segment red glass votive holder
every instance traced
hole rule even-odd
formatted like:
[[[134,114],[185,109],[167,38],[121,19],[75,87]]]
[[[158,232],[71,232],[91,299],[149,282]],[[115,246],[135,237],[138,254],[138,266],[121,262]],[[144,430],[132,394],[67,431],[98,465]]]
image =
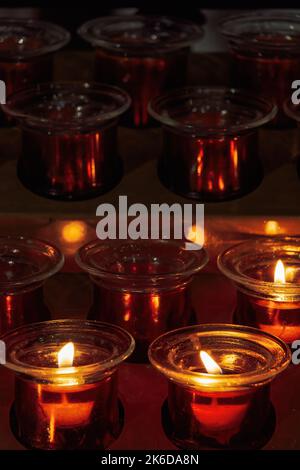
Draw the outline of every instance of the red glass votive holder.
[[[119,436],[123,425],[123,412],[118,397],[117,372],[118,366],[130,355],[134,348],[134,341],[128,333],[116,326],[98,322],[88,322],[80,320],[60,320],[33,324],[19,328],[1,337],[5,344],[7,358],[6,367],[15,371],[15,399],[11,414],[12,430],[20,442],[28,448],[48,450],[65,450],[104,449]]]
[[[43,284],[45,280],[60,270],[63,264],[63,256],[59,250],[55,247],[46,242],[35,239],[13,236],[1,236],[0,242],[0,334],[24,324],[50,319],[50,313],[44,302],[43,295]]]
[[[26,88],[34,86],[38,83],[52,80],[52,63],[53,53],[67,44],[70,39],[70,34],[64,29],[59,26],[43,21],[28,19],[13,19],[5,18],[0,20],[0,79],[4,81],[6,85],[6,92],[7,96]]]
[[[96,320],[108,321],[122,327],[131,333],[136,342],[136,349],[132,359],[137,362],[147,361],[147,353],[149,344],[158,336],[171,329],[189,324],[192,316],[192,312],[188,288],[193,276],[203,268],[209,259],[204,250],[189,251],[185,249],[184,244],[178,241],[155,240],[147,241],[140,240],[132,241],[120,240],[101,241],[97,240],[82,247],[77,254],[77,261],[80,267],[90,275],[94,285],[94,300],[88,318]]]
[[[226,18],[221,22],[221,31],[227,40],[233,55],[232,79],[233,85],[254,91],[263,94],[276,101],[280,111],[276,120],[273,124],[280,127],[290,126],[292,121],[288,120],[282,111],[283,102],[291,95],[291,83],[300,76],[300,17],[299,12],[293,11],[270,10],[264,10],[244,13],[239,15]]]
[[[288,238],[258,239],[244,242],[228,249],[219,256],[218,263],[219,268],[228,278],[234,282],[238,292],[236,309],[234,315],[235,322],[244,325],[254,326],[275,335],[290,344],[295,340],[300,339],[300,242],[299,238]]]
[[[149,101],[154,97],[169,89],[184,85],[186,80],[187,65],[189,52],[191,43],[202,37],[202,28],[198,25],[188,21],[164,17],[146,16],[111,16],[113,17],[98,18],[83,24],[78,33],[96,49],[95,64],[95,76],[97,80],[120,86],[128,91],[132,99],[132,105],[124,120],[124,124],[133,127],[146,127],[152,124],[147,109]]]
[[[290,352],[287,346],[278,338],[253,328],[221,324],[210,324],[183,328],[167,333],[153,342],[149,350],[149,358],[153,366],[168,378],[169,386],[168,398],[165,406],[164,427],[169,438],[180,448],[186,449],[217,448],[258,448],[274,429],[274,411],[270,399],[270,382],[289,365],[290,359]],[[209,374],[201,360],[202,351],[208,354],[218,368],[218,373],[208,368]]]
[[[23,150],[18,162],[18,175],[22,183],[31,191],[45,197],[68,200],[77,200],[91,198],[108,191],[118,183],[122,176],[122,164],[118,155],[117,142],[117,124],[119,116],[128,108],[130,100],[127,94],[121,90],[107,85],[76,82],[56,82],[38,86],[33,89],[18,93],[11,97],[3,108],[11,116],[17,119],[22,130],[23,136]]]
[[[263,170],[261,160],[259,156],[258,135],[259,128],[273,119],[276,114],[276,107],[266,99],[234,89],[214,88],[186,87],[166,94],[155,99],[151,103],[149,109],[150,114],[162,124],[163,140],[162,150],[158,165],[158,171],[161,181],[169,190],[186,197],[210,202],[227,200],[243,196],[256,188],[263,178]]]

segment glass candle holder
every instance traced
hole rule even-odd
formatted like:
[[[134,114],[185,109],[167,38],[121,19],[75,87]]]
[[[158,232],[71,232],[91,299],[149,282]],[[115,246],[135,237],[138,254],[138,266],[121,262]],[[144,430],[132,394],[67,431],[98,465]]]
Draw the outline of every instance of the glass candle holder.
[[[130,355],[134,348],[134,342],[131,336],[120,328],[109,324],[76,320],[60,320],[34,324],[19,328],[1,337],[6,346],[6,367],[15,371],[15,399],[11,414],[11,424],[16,437],[28,448],[50,450],[104,449],[119,436],[122,428],[122,412],[118,398],[117,373],[118,366]]]
[[[67,44],[70,39],[70,34],[64,29],[56,25],[42,21],[29,19],[14,19],[4,18],[0,20],[0,79],[4,81],[6,85],[6,95],[10,96],[11,94],[26,88],[34,86],[38,83],[52,80],[52,63],[53,53]],[[4,115],[1,114],[1,121],[5,121]]]
[[[17,119],[23,134],[23,150],[18,162],[18,175],[22,183],[31,191],[45,197],[68,200],[77,200],[91,198],[108,191],[120,181],[122,174],[122,164],[118,155],[117,142],[117,124],[119,116],[128,108],[130,101],[128,95],[121,90],[106,85],[86,83],[59,82],[42,85],[30,90],[13,95],[4,107],[5,112]]]
[[[79,34],[96,48],[95,65],[95,74],[96,80],[107,82],[121,87],[127,90],[132,99],[132,105],[124,120],[125,125],[133,127],[146,127],[151,124],[147,110],[148,102],[154,97],[169,89],[184,85],[186,80],[187,64],[190,47],[192,42],[202,37],[202,30],[200,26],[188,21],[164,17],[146,16],[115,16],[95,19],[84,24],[79,30]]]
[[[193,276],[203,268],[209,259],[204,250],[194,251],[188,251],[181,242],[158,240],[145,241],[139,240],[133,241],[119,240],[102,242],[98,240],[87,244],[80,249],[77,254],[77,261],[80,267],[90,275],[94,285],[94,300],[89,315],[90,319],[106,321],[119,325],[131,333],[136,340],[136,349],[132,359],[137,362],[143,362],[147,360],[147,352],[149,344],[162,333],[176,327],[187,325],[191,319],[192,313],[188,288]]]
[[[63,256],[59,250],[55,247],[46,242],[35,239],[13,236],[0,236],[0,334],[24,324],[50,319],[50,313],[44,302],[43,295],[43,284],[45,280],[60,270],[63,264]]]
[[[299,11],[269,10],[249,12],[226,18],[220,23],[221,31],[227,40],[233,55],[232,80],[234,85],[263,94],[276,101],[280,111],[275,124],[280,127],[290,126],[292,121],[288,120],[282,111],[283,102],[291,95],[291,83],[300,76],[300,18]]]
[[[288,366],[290,359],[290,351],[282,341],[264,332],[252,328],[221,324],[210,324],[183,328],[167,333],[153,342],[149,350],[149,358],[154,367],[168,378],[169,388],[164,426],[168,436],[178,447],[185,449],[196,449],[213,447],[246,448],[259,447],[272,429],[272,408],[269,391],[271,381]]]
[[[229,279],[233,281],[238,291],[237,304],[234,316],[235,322],[244,325],[254,326],[275,335],[290,344],[295,340],[300,338],[300,242],[298,238],[288,237],[284,238],[264,239],[256,239],[233,246],[222,253],[218,259],[218,265],[220,269]]]
[[[163,184],[170,190],[186,197],[210,202],[227,200],[239,197],[254,190],[259,184],[263,177],[263,169],[259,155],[258,138],[258,129],[276,116],[276,107],[271,103],[263,98],[232,89],[220,88],[210,88],[186,87],[166,94],[153,100],[149,108],[150,114],[162,124],[163,140],[162,150],[158,165],[158,173]]]

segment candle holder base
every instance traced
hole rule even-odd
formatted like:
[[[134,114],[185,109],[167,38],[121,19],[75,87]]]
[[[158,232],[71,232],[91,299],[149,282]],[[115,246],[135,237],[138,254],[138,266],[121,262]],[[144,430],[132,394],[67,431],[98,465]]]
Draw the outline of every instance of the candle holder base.
[[[9,418],[10,428],[14,436],[18,442],[28,450],[51,450],[49,449],[44,449],[38,448],[33,446],[20,435],[19,430],[18,421],[16,415],[15,408],[15,404],[13,403],[10,409]],[[116,440],[117,440],[123,430],[125,413],[123,405],[121,401],[122,400],[118,400],[119,422],[117,426],[110,430],[111,436],[111,441],[107,444],[109,445]],[[89,444],[86,445],[83,438],[77,448],[75,446],[73,450],[104,450],[107,446],[107,445],[103,446],[99,443],[97,436],[93,436],[94,438],[95,445],[90,445],[90,436],[88,436]],[[51,447],[52,450],[56,450],[55,447]],[[89,435],[88,431],[86,431],[86,435]],[[77,432],[74,428],[73,432]],[[68,450],[72,450],[70,447]],[[59,450],[64,450],[62,449],[56,449]]]
[[[62,190],[56,189],[49,187],[48,189],[43,185],[39,185],[31,179],[30,174],[25,174],[24,169],[18,164],[17,171],[17,175],[19,180],[24,187],[32,193],[50,200],[67,201],[80,201],[92,199],[105,194],[110,191],[118,185],[122,179],[124,173],[123,170],[123,165],[120,160],[118,169],[115,173],[114,178],[109,184],[99,186],[98,188],[91,189],[87,191],[77,192],[66,192]]]
[[[170,191],[180,196],[190,199],[209,203],[210,201],[215,203],[229,201],[239,199],[251,193],[257,189],[261,184],[264,178],[264,174],[262,170],[249,182],[248,186],[244,186],[237,191],[221,192],[217,193],[217,192],[210,193],[206,191],[194,191],[187,188],[179,187],[176,183],[172,182],[170,176],[167,171],[163,169],[162,165],[158,164],[157,169],[157,174],[160,181],[162,185]]]
[[[168,405],[168,400],[166,399],[163,404],[161,410],[161,419],[163,430],[168,438],[176,447],[187,450],[195,450],[204,449],[208,450],[215,449],[228,449],[251,450],[260,449],[266,445],[273,435],[276,425],[276,415],[274,407],[271,403],[269,414],[261,430],[255,429],[252,436],[244,435],[243,431],[232,437],[228,445],[222,445],[212,438],[209,438],[198,434],[193,440],[192,436],[186,438],[183,436],[175,436],[174,430],[174,426],[171,420]],[[182,430],[184,432],[183,427]]]

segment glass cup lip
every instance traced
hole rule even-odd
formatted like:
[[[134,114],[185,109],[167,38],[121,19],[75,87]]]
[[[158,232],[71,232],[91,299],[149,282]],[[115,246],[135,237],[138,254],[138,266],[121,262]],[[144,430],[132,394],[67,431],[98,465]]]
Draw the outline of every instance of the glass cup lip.
[[[298,123],[300,122],[300,104],[294,104],[291,100],[291,98],[289,98],[285,100],[283,104],[283,109],[286,115],[290,118],[294,120]]]
[[[0,337],[6,347],[6,361],[4,366],[18,374],[45,384],[69,384],[70,376],[76,373],[78,380],[78,385],[86,383],[92,383],[112,373],[120,363],[126,360],[133,353],[135,346],[135,342],[131,334],[119,326],[104,322],[90,320],[74,319],[62,319],[58,320],[52,320],[24,325],[6,333]],[[71,341],[75,343],[76,349],[76,338],[81,341],[85,340],[88,345],[93,344],[95,347],[95,340],[99,341],[99,348],[104,346],[104,341],[114,344],[109,357],[102,361],[95,361],[90,364],[68,367],[46,367],[34,365],[18,358],[18,353],[24,353],[27,349],[32,350],[35,341],[38,342],[39,348],[51,344],[56,348]],[[63,343],[56,342],[61,340],[62,335],[66,337]]]
[[[46,21],[34,19],[21,19],[7,17],[9,18],[0,18],[0,38],[1,36],[1,29],[6,28],[13,27],[21,29],[25,32],[35,31],[35,34],[47,33],[49,36],[45,38],[45,44],[34,49],[32,48],[26,50],[13,52],[11,49],[7,51],[0,51],[0,60],[6,59],[9,60],[24,60],[54,52],[68,44],[71,38],[71,34],[64,28],[58,25]]]
[[[87,272],[94,278],[109,278],[122,282],[132,281],[135,285],[147,283],[155,285],[166,280],[178,280],[188,278],[200,271],[209,261],[208,253],[204,248],[192,250],[185,250],[183,242],[178,240],[166,240],[162,239],[158,240],[108,240],[102,241],[98,239],[90,242],[82,246],[75,255],[75,259],[80,268]],[[93,262],[93,256],[97,255],[106,249],[109,254],[110,250],[117,249],[119,254],[126,247],[133,247],[132,253],[138,253],[141,249],[149,247],[151,244],[158,248],[163,247],[168,248],[173,248],[179,252],[183,249],[187,254],[186,258],[183,262],[181,269],[173,269],[163,272],[156,272],[147,274],[121,273],[117,272],[116,269],[110,268],[103,263],[103,265]]]
[[[257,128],[271,121],[277,115],[277,107],[274,102],[263,96],[239,89],[224,87],[209,87],[189,86],[173,90],[155,98],[148,104],[148,110],[150,115],[164,126],[178,131],[199,136],[229,135]],[[237,115],[242,116],[242,110],[244,114],[244,120],[228,126],[209,126],[205,123],[188,121],[182,123],[182,114],[194,112],[197,104],[203,107],[215,105],[215,112],[224,113],[224,105],[228,107],[230,105],[236,120]],[[181,121],[176,116],[181,116]],[[237,107],[236,111],[233,106]]]
[[[299,259],[300,253],[300,238],[296,237],[277,237],[275,238],[256,238],[238,243],[228,248],[219,254],[217,261],[218,267],[222,273],[236,284],[242,290],[244,289],[253,293],[261,294],[262,296],[276,300],[296,300],[300,295],[300,283],[278,283],[270,281],[264,281],[250,276],[242,272],[240,268],[240,262],[243,256],[251,254],[256,260],[258,253],[262,253],[265,257],[270,252],[270,259],[275,261],[281,258],[277,250],[289,247],[294,249]],[[239,262],[235,262],[236,257]]]
[[[284,11],[276,9],[263,9],[259,11],[250,11],[228,16],[222,19],[219,23],[219,30],[232,46],[237,48],[240,46],[247,46],[250,50],[271,52],[279,51],[283,52],[296,51],[300,51],[300,10],[295,10]],[[285,31],[291,39],[291,32],[297,28],[299,34],[293,38],[295,40],[283,41],[277,41],[275,44],[274,41],[266,41],[250,35],[250,32],[258,33],[265,32],[270,33],[278,33],[277,29],[274,30],[274,22],[279,22],[285,26]],[[242,28],[247,26],[248,26],[243,33]]]
[[[5,105],[1,105],[4,112],[21,122],[23,122],[35,127],[59,129],[69,129],[76,130],[100,125],[104,125],[108,122],[116,119],[130,107],[131,100],[127,92],[117,87],[96,82],[72,81],[58,81],[39,84],[32,88],[20,91],[11,95],[8,99]],[[37,104],[40,102],[44,102],[47,96],[54,94],[54,101],[59,101],[59,93],[62,97],[68,95],[72,98],[78,100],[82,99],[83,95],[98,96],[99,99],[111,99],[111,109],[107,109],[101,110],[99,101],[99,113],[93,111],[93,115],[89,117],[84,116],[74,119],[57,120],[55,117],[51,118],[46,117],[40,113],[26,110],[32,100],[36,100]],[[95,106],[95,100],[92,101]]]
[[[86,22],[78,28],[78,34],[93,46],[116,52],[135,54],[145,56],[150,53],[157,55],[164,52],[168,52],[189,46],[193,42],[203,37],[203,30],[201,26],[191,21],[166,16],[120,15],[115,16],[99,17]],[[132,42],[128,38],[114,38],[110,36],[111,32],[119,26],[126,25],[139,25],[143,24],[153,32],[148,39],[143,41],[141,40]],[[169,36],[166,41],[166,36],[171,26],[176,27],[178,30],[173,40]],[[160,25],[164,34],[157,38],[157,31]]]
[[[26,257],[26,250],[33,250],[34,252],[42,255],[44,259],[44,264],[40,266],[37,272],[29,274],[26,276],[19,279],[0,281],[0,291],[12,291],[24,288],[44,281],[44,280],[58,272],[62,267],[64,263],[64,256],[60,250],[54,245],[42,240],[35,238],[29,238],[22,236],[7,235],[9,236],[0,236],[0,259],[5,253],[5,251],[16,250],[16,249],[23,250],[23,256]],[[27,256],[32,262],[32,258],[27,254]]]
[[[150,362],[156,369],[170,380],[178,384],[199,390],[210,391],[227,391],[247,389],[267,384],[276,376],[289,366],[291,359],[291,353],[289,347],[280,339],[264,331],[255,328],[244,326],[220,323],[213,323],[209,324],[202,324],[180,328],[166,333],[153,341],[149,348],[149,358]],[[254,343],[258,344],[262,352],[266,351],[266,364],[258,370],[235,374],[216,374],[197,372],[188,370],[184,370],[174,362],[174,354],[178,348],[179,358],[183,351],[183,344],[193,336],[197,341],[205,336],[209,338],[216,337],[233,338],[233,344],[240,347],[250,348]],[[191,347],[194,348],[194,342],[191,340]]]

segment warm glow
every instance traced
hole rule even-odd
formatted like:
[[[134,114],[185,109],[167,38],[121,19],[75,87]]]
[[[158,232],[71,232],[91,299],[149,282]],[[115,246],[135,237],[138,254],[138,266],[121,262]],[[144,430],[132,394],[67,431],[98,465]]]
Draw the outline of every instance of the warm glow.
[[[274,276],[274,282],[283,284],[286,282],[285,269],[283,262],[280,260],[278,260],[276,264]]]
[[[281,231],[279,223],[275,220],[268,220],[265,225],[265,233],[268,235],[277,235]]]
[[[188,233],[186,237],[189,241],[196,244],[200,246],[203,246],[205,241],[204,231],[200,226],[194,225],[188,229]]]
[[[74,343],[70,342],[63,346],[58,353],[58,367],[72,367],[73,365],[74,356],[75,352]]]
[[[199,356],[200,354],[200,358],[207,372],[211,374],[222,374],[222,370],[220,366],[215,362],[209,354],[204,351],[200,351]]]
[[[80,242],[84,240],[86,235],[86,225],[84,222],[78,221],[71,221],[73,222],[68,222],[63,226],[62,231],[62,236],[65,241],[69,243],[76,243]]]

